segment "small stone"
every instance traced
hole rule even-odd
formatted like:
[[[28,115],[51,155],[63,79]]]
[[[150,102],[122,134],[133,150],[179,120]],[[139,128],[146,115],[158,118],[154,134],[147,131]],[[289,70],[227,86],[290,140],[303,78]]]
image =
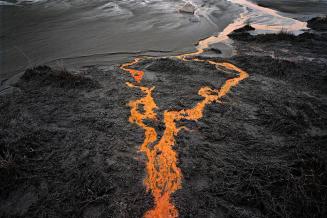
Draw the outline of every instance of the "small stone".
[[[184,13],[189,13],[194,14],[194,13],[196,9],[194,5],[188,2],[189,3],[187,3],[179,9],[179,12]]]

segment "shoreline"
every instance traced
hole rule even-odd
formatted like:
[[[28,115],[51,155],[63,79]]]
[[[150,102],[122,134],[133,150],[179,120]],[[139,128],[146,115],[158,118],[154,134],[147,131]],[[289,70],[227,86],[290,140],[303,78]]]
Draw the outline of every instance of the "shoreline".
[[[46,10],[42,5],[29,5],[25,7],[2,9],[3,17],[7,22],[2,30],[3,58],[1,77],[7,78],[19,66],[23,71],[27,66],[43,64],[65,57],[76,58],[63,64],[69,68],[83,67],[85,60],[87,65],[112,63],[111,57],[106,55],[88,60],[83,58],[79,61],[79,56],[88,56],[94,54],[106,54],[110,52],[132,52],[146,50],[167,50],[178,51],[191,49],[195,41],[223,28],[238,15],[239,8],[226,1],[222,1],[214,4],[209,4],[199,7],[199,15],[195,16],[178,12],[178,8],[181,3],[172,1],[158,1],[144,5],[136,1],[131,4],[112,2],[113,6],[106,8],[95,6],[88,8],[71,7],[61,11],[55,8]],[[126,16],[114,11],[122,9],[129,10]],[[24,16],[26,26],[21,26],[19,16]],[[30,61],[25,58],[27,50]],[[96,17],[99,12],[104,17]],[[22,14],[17,17],[11,17],[15,14]],[[113,61],[118,63],[114,56]],[[41,21],[36,23],[35,19]],[[15,35],[11,33],[16,30]],[[200,19],[199,22],[193,19]],[[211,23],[215,21],[215,26]],[[221,13],[227,11],[230,13]]]
[[[20,68],[23,70],[27,67],[26,66],[33,66],[41,64],[49,64],[53,66],[58,65],[65,65],[69,69],[76,69],[81,68],[86,65],[104,65],[108,64],[119,63],[119,58],[124,59],[128,57],[122,56],[113,56],[109,55],[108,51],[110,43],[104,43],[102,48],[87,48],[83,45],[86,43],[80,43],[86,48],[80,48],[77,50],[84,50],[87,52],[75,52],[76,48],[75,47],[68,50],[61,54],[57,54],[56,50],[51,49],[55,52],[47,55],[47,51],[45,51],[51,47],[45,46],[43,50],[42,46],[38,45],[36,41],[43,41],[44,37],[43,30],[37,38],[33,33],[35,39],[40,38],[30,45],[41,49],[38,53],[42,53],[43,62],[38,56],[39,61],[34,58],[35,54],[28,54],[29,57],[26,57],[26,51],[30,50],[19,42],[15,40],[15,37],[11,36],[4,37],[2,41],[3,45],[9,44],[7,45],[11,48],[16,45],[17,49],[13,49],[9,50],[5,48],[3,52],[4,57],[3,63],[11,63],[15,56],[15,64],[12,66],[16,66],[18,62],[22,64],[27,65]],[[194,42],[200,38],[212,36],[212,32],[217,31],[217,28],[201,29],[203,27],[197,27],[197,30],[193,28],[192,32],[199,32],[200,35],[192,40],[190,40],[183,46],[170,46],[173,44],[171,42],[165,46],[164,43],[158,41],[158,43],[151,43],[154,44],[147,47],[154,50],[159,50],[166,49],[173,51],[173,55],[180,52],[188,51],[192,50],[192,46]],[[233,15],[228,18],[233,21],[233,16],[240,12],[240,8],[237,4],[238,0],[231,1],[227,1],[221,4],[221,9],[228,9]],[[120,46],[116,48],[115,45],[122,45],[118,41],[109,49],[112,51],[117,51],[114,53],[120,53],[125,50],[128,53],[132,53],[140,51],[146,47],[142,46],[133,48],[129,47]],[[2,73],[1,78],[6,79],[12,77],[9,75],[15,72],[18,73],[17,69],[15,70],[9,70],[9,66],[8,70],[6,66],[2,66]],[[228,23],[222,24],[221,23],[222,27],[227,26],[231,22],[227,22],[228,20],[225,15],[219,15],[220,19],[225,21]],[[146,40],[151,41],[157,36],[149,34],[145,32],[141,35],[150,35]],[[56,34],[58,39],[57,42],[61,42],[65,37],[62,40],[61,37],[68,34],[64,32],[60,35]],[[182,35],[173,31],[172,33],[178,36],[175,40],[171,40],[172,42],[177,41],[177,38],[183,38]],[[128,40],[124,43],[133,44],[140,44],[137,42],[133,42],[128,38],[125,39]],[[109,40],[115,40],[115,36],[111,37],[111,33],[108,33],[107,36]],[[51,17],[45,18],[57,25],[62,25],[60,22],[56,24],[55,20],[51,21]],[[181,15],[184,23],[184,19],[192,19],[186,15]],[[27,29],[21,34],[26,35],[26,33],[32,37],[31,32],[30,34]],[[37,33],[41,28],[43,24],[33,31]],[[194,24],[187,24],[195,27],[200,24],[196,23]],[[10,24],[10,23],[5,26],[10,27],[11,25],[15,26],[17,24]],[[205,25],[205,19],[200,22],[202,22],[201,26]],[[56,44],[56,41],[51,42],[47,42],[51,44]],[[102,33],[101,31],[101,37],[100,42],[103,40]],[[98,54],[96,58],[93,58],[94,54]],[[62,32],[59,27],[56,31]],[[12,39],[7,42],[7,37]],[[261,29],[267,29],[264,25]],[[45,15],[39,14],[40,18]],[[198,9],[204,10],[202,6]],[[4,35],[7,35],[4,28]],[[45,36],[48,38],[54,38],[49,36]],[[28,12],[25,16],[28,18]],[[92,42],[88,42],[87,44],[92,44]],[[48,31],[52,32],[55,30],[50,30]],[[80,40],[78,36],[77,42]],[[260,25],[256,27],[259,29]],[[288,14],[287,16],[293,16]],[[252,22],[252,23],[256,22],[255,20]],[[180,32],[188,33],[184,31]],[[45,60],[44,57],[48,57]],[[102,23],[101,19],[99,22]],[[30,25],[33,26],[32,22]],[[169,38],[170,33],[167,37]],[[68,26],[64,28],[68,28],[69,24]],[[34,63],[33,65],[30,63]]]
[[[218,57],[225,57],[225,58],[233,56],[234,49],[232,45],[233,42],[229,42],[230,40],[228,36],[231,32],[238,28],[245,25],[246,22],[251,22],[247,19],[251,18],[251,15],[247,15],[249,11],[246,12],[244,11],[239,18],[234,19],[234,21],[225,27],[223,31],[218,34],[217,36],[211,35],[209,37],[199,40],[196,47],[197,51],[195,52],[187,53],[190,55],[196,55],[199,51],[203,54],[205,50],[209,51],[214,51]],[[103,53],[80,56],[79,59],[84,58],[88,60],[95,56],[97,60],[101,56],[106,56],[130,54],[134,55],[139,54],[145,55],[149,52],[151,53],[172,52],[174,51],[147,50],[149,51],[123,52],[113,52],[105,54]],[[0,95],[3,94],[9,93],[15,89],[11,86],[17,82],[20,77],[23,73],[22,71],[21,73],[17,73],[11,77],[2,79],[0,87]],[[269,8],[263,8],[262,9],[260,5],[256,5],[246,0],[228,0],[228,2],[241,5],[244,7],[249,7],[253,9],[263,10],[267,13],[277,17],[282,15],[278,15],[279,12]],[[62,58],[55,60],[49,61],[50,67],[54,62],[58,66],[59,61],[63,66],[63,60],[73,60],[77,57],[70,57]],[[266,33],[270,33],[267,30],[268,26],[256,25],[254,25],[256,31],[264,28]],[[306,27],[306,24],[301,24],[295,29],[296,31],[301,30],[302,32],[301,26]],[[24,57],[30,62],[29,57],[23,52]],[[91,66],[95,66],[96,65],[93,59]],[[284,27],[280,27],[280,31],[282,31]],[[272,30],[275,32],[278,30],[274,29]],[[263,34],[260,32],[256,34]],[[86,65],[80,67],[82,68],[86,66]],[[179,53],[175,51],[176,54]],[[127,57],[123,57],[126,59]]]
[[[235,31],[243,34],[234,42],[238,54],[229,59],[213,58],[207,60],[230,62],[249,72],[250,77],[222,98],[221,102],[205,107],[203,118],[197,121],[180,120],[177,126],[185,126],[188,130],[183,130],[176,136],[174,149],[178,156],[177,165],[183,174],[181,187],[171,198],[181,217],[193,216],[248,217],[274,217],[278,215],[293,217],[323,216],[327,213],[324,201],[327,191],[323,184],[326,179],[327,96],[326,77],[327,52],[320,48],[327,42],[325,32],[306,33],[302,36],[270,34],[253,36],[249,41],[246,30]],[[42,214],[54,214],[60,217],[77,215],[82,217],[109,216],[140,217],[155,206],[152,197],[146,190],[143,183],[147,158],[137,150],[144,139],[143,131],[127,121],[130,109],[127,103],[143,96],[141,90],[128,88],[125,82],[134,83],[133,77],[113,65],[105,67],[89,67],[74,73],[40,67],[28,70],[15,86],[19,89],[5,96],[0,96],[1,114],[7,115],[0,117],[1,170],[1,186],[0,213],[30,217],[38,217],[41,209]],[[228,79],[235,77],[235,73],[219,69],[209,64],[166,58],[140,60],[132,69],[145,70],[142,84],[153,88],[152,95],[156,102],[158,121],[144,120],[145,124],[155,128],[159,138],[164,134],[165,125],[162,121],[164,112],[190,108],[203,99],[197,92],[203,85],[219,89]],[[23,205],[19,199],[25,199]]]
[[[0,217],[81,217],[85,218],[104,217],[158,217],[162,215],[174,217],[242,217],[246,218],[263,217],[323,217],[327,215],[327,189],[325,185],[327,178],[327,85],[327,50],[321,48],[327,48],[327,18],[313,18],[306,23],[312,30],[301,33],[303,23],[278,15],[276,11],[253,6],[257,9],[272,15],[276,20],[285,18],[294,32],[283,31],[280,25],[262,34],[265,24],[246,21],[258,12],[245,11],[241,18],[228,25],[222,33],[199,41],[194,52],[164,57],[137,58],[120,66],[116,64],[86,66],[76,71],[70,71],[62,67],[39,66],[28,69],[21,75],[4,82],[10,85],[5,94],[0,95],[0,190]],[[229,55],[219,49],[231,39],[234,53]]]

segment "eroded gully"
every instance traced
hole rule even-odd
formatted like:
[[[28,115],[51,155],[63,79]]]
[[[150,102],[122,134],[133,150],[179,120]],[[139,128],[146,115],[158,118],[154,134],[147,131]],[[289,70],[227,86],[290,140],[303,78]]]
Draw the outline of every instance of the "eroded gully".
[[[175,144],[175,138],[179,132],[186,129],[184,126],[178,127],[177,123],[181,120],[197,121],[202,118],[205,107],[214,103],[221,103],[221,98],[228,94],[230,90],[248,77],[248,73],[231,63],[202,59],[198,57],[201,54],[213,43],[224,42],[232,31],[243,26],[251,15],[247,12],[243,12],[234,22],[229,25],[217,36],[212,36],[200,41],[195,52],[184,54],[178,56],[170,57],[184,61],[192,61],[209,63],[218,69],[232,71],[238,74],[236,77],[226,80],[224,84],[218,89],[206,86],[200,88],[198,93],[203,99],[198,102],[194,102],[195,107],[181,110],[165,110],[163,116],[163,121],[165,128],[162,136],[159,139],[156,129],[145,122],[149,120],[153,121],[157,121],[156,109],[158,108],[152,95],[155,87],[140,86],[145,71],[130,68],[142,60],[142,58],[137,58],[130,62],[123,64],[120,68],[129,73],[134,79],[135,83],[127,83],[128,87],[141,90],[144,95],[143,97],[129,102],[130,112],[129,122],[136,124],[144,130],[144,140],[139,150],[145,154],[147,158],[146,167],[146,177],[144,181],[147,191],[151,192],[154,199],[155,206],[144,214],[144,218],[159,218],[178,217],[178,211],[171,200],[171,195],[182,187],[182,173],[177,164],[178,160],[178,156],[176,152],[173,148]],[[272,16],[284,18],[274,10],[263,8],[244,0],[232,0],[232,2],[242,4],[255,10],[259,10]],[[305,26],[302,22],[295,21],[290,27],[291,30],[302,28]],[[256,25],[256,28],[269,28],[269,26],[262,25]],[[273,25],[272,30],[277,27]],[[138,108],[143,108],[142,112]]]

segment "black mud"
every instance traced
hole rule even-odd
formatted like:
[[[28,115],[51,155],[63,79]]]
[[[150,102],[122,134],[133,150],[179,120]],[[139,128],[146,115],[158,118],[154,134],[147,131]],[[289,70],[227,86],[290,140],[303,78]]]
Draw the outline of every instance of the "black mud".
[[[21,87],[25,86],[30,87],[30,86],[35,87],[42,87],[46,86],[53,87],[68,89],[88,89],[86,90],[93,89],[99,87],[99,83],[86,76],[83,76],[69,72],[64,69],[54,70],[47,66],[41,66],[30,69],[27,69],[21,78],[21,81],[17,83],[17,86]]]
[[[325,17],[317,17],[313,18],[308,21],[308,27],[315,30],[322,31],[327,31],[327,16],[323,16]]]
[[[307,33],[303,36],[290,36],[296,39],[281,40],[274,35],[257,36],[249,40],[234,41],[239,53],[228,61],[247,71],[250,77],[231,90],[219,103],[208,106],[205,110],[203,119],[196,122],[184,120],[177,124],[187,126],[191,131],[181,131],[176,138],[176,149],[183,176],[183,187],[173,195],[173,201],[182,217],[323,217],[327,216],[327,86],[327,56],[325,35]],[[141,217],[146,210],[152,207],[152,198],[143,185],[146,158],[136,151],[143,140],[143,132],[139,127],[128,122],[129,111],[128,102],[142,96],[138,89],[127,88],[125,82],[132,81],[128,74],[119,70],[117,66],[104,67],[91,67],[83,69],[76,75],[65,72],[63,76],[55,70],[45,67],[28,70],[17,84],[17,90],[12,94],[0,97],[0,122],[1,186],[0,215],[4,217]],[[207,86],[218,88],[229,78],[235,77],[235,73],[218,70],[212,65],[190,61],[186,63],[173,58],[145,59],[135,67],[146,71],[141,85],[149,87],[154,86],[153,96],[158,106],[158,123],[148,123],[155,127],[160,136],[165,128],[161,118],[164,110],[176,110],[193,107],[201,98],[197,93],[200,87]],[[271,37],[275,40],[257,40],[261,37]]]
[[[0,157],[0,217],[140,217],[152,204],[150,195],[146,193],[142,181],[144,177],[144,162],[141,155],[137,153],[137,147],[142,141],[142,132],[128,123],[129,110],[126,104],[128,99],[133,98],[134,93],[129,90],[125,84],[129,79],[114,68],[102,69],[91,68],[81,71],[79,75],[72,74],[65,71],[51,69],[47,67],[38,67],[34,69],[27,70],[17,85],[20,89],[12,94],[0,97]]]

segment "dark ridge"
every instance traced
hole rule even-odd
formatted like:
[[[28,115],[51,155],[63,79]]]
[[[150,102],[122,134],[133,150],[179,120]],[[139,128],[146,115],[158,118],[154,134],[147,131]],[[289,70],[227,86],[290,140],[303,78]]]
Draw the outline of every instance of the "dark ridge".
[[[313,18],[306,23],[308,23],[308,27],[314,30],[320,31],[324,31],[327,30],[327,16],[323,16],[325,17],[317,17]]]
[[[171,59],[167,58],[160,58],[162,59],[157,59],[150,64],[146,69],[151,71],[166,72],[185,72],[192,71],[192,69],[187,65],[184,62]]]
[[[243,32],[254,31],[255,29],[255,28],[248,24],[238,29],[234,30],[234,32]]]
[[[221,54],[222,53],[220,49],[214,47],[210,47],[204,50],[209,51],[211,51],[217,54]]]
[[[254,36],[253,39],[260,42],[264,42],[279,41],[296,41],[296,40],[301,38],[299,36],[299,38],[292,33],[291,32],[283,31],[278,32],[280,33],[272,34],[265,34]]]
[[[294,42],[308,42],[312,43],[313,40],[326,41],[326,34],[320,33],[322,34],[317,34],[306,32],[301,34],[297,36],[290,32],[286,31],[281,31],[278,33],[270,34],[266,34],[252,35],[248,32],[255,30],[252,26],[246,25],[241,28],[235,30],[228,35],[231,39],[241,41],[253,41],[262,43],[269,42],[283,41]],[[308,27],[314,30],[321,31],[327,30],[327,17],[317,17],[308,21]]]
[[[241,41],[251,41],[266,42],[277,41],[275,40],[282,41],[294,41],[296,40],[301,38],[299,36],[299,38],[292,33],[285,31],[281,31],[278,33],[272,34],[268,34],[252,35],[248,32],[255,30],[254,28],[248,25],[245,26],[239,29],[235,30],[230,34],[228,35],[231,39]]]
[[[64,69],[60,70],[53,69],[48,66],[40,66],[28,69],[27,69],[21,78],[17,85],[20,87],[32,83],[37,86],[51,86],[59,88],[75,89],[93,89],[99,87],[99,83],[95,81],[88,77],[80,76],[82,75],[73,74]]]
[[[249,32],[249,31],[253,31],[256,29],[254,28],[248,24],[240,28],[235,30],[231,33],[228,35],[231,39],[238,40],[247,41],[252,39],[253,37]]]
[[[235,31],[228,35],[231,39],[239,41],[252,42],[263,43],[284,42],[282,41],[287,42],[296,43],[301,46],[311,46],[316,45],[321,46],[321,43],[323,43],[327,41],[327,35],[325,34],[317,34],[306,32],[301,34],[297,36],[290,32],[282,31],[278,33],[271,34],[267,34],[251,35],[250,33],[246,32],[235,32]]]
[[[283,32],[281,32],[277,34],[268,34],[258,35],[253,37],[253,41],[260,42],[271,42],[282,41],[286,41],[294,43],[297,43],[301,45],[312,44],[316,44],[315,41],[320,42],[318,43],[321,47],[321,43],[326,41],[327,39],[327,35],[320,35],[307,32],[301,34],[297,36],[291,33],[281,31]]]
[[[326,81],[326,64],[314,64],[306,61],[301,63],[277,58],[273,58],[269,56],[239,55],[241,56],[234,57],[233,60],[239,66],[245,69],[253,74],[259,74],[271,78],[284,80],[297,87],[305,88],[318,91],[322,93],[327,93]],[[301,74],[298,73],[301,72]]]

